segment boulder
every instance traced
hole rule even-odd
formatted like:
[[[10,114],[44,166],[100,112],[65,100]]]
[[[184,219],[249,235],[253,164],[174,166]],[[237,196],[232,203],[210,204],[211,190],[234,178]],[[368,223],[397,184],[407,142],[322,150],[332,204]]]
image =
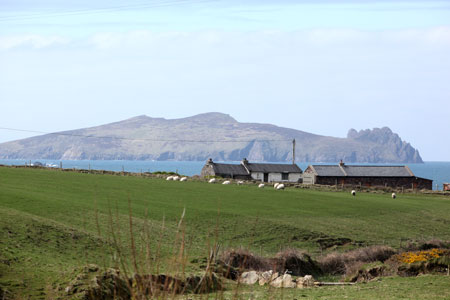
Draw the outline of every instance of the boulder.
[[[279,276],[279,275],[277,272],[275,273],[274,274],[272,270],[268,271],[267,271],[260,274],[259,279],[259,285],[263,286],[264,285],[267,283],[269,283]]]
[[[258,281],[259,277],[257,272],[255,271],[250,271],[248,272],[243,272],[240,277],[239,280],[240,283],[251,285],[255,284]]]
[[[293,281],[292,276],[288,274],[283,274],[285,275],[280,276],[272,281],[270,284],[272,286],[278,288],[294,288],[296,287],[296,283]]]
[[[314,279],[312,275],[304,275],[306,276],[297,278],[296,283],[296,287],[299,288],[311,287],[314,286]]]

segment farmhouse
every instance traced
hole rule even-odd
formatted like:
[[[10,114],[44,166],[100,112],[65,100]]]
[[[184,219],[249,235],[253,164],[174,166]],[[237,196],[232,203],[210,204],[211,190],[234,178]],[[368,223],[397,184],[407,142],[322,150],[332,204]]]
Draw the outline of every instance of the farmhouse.
[[[260,163],[249,163],[247,159],[244,158],[240,164],[232,164],[216,163],[209,159],[206,163],[201,172],[201,177],[210,176],[219,176],[225,178],[230,178],[248,180],[255,180],[263,182],[297,182],[301,179],[302,171],[296,164],[282,164]]]
[[[432,180],[422,178],[415,176],[411,170],[406,166],[381,166],[359,165],[345,165],[342,161],[336,165],[309,165],[303,174],[303,184],[337,185],[366,186],[367,187],[375,186],[394,187],[400,187],[418,189],[432,189]]]

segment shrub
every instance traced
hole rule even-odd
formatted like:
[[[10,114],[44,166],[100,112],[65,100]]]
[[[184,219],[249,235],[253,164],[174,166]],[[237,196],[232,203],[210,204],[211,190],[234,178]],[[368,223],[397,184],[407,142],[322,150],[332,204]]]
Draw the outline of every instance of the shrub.
[[[292,275],[297,276],[313,275],[314,276],[322,275],[322,271],[318,264],[306,253],[302,251],[296,249],[288,248],[276,254],[275,258],[272,259],[273,269],[278,272],[282,273],[286,271],[290,271]]]
[[[411,263],[428,261],[437,258],[441,257],[445,252],[444,250],[435,248],[430,250],[414,251],[404,252],[395,256],[395,257],[399,262],[404,263],[411,264]]]
[[[247,250],[243,249],[232,249],[224,252],[221,257],[223,262],[228,265],[235,268],[248,270],[263,271],[269,270],[270,266],[267,260],[252,253]]]
[[[390,247],[386,246],[371,246],[369,247],[361,248],[349,251],[344,253],[340,253],[334,252],[327,255],[319,260],[319,264],[322,270],[326,273],[333,274],[333,275],[340,274],[344,274],[349,272],[349,270],[355,270],[355,264],[360,265],[360,263],[366,263],[379,261],[384,262],[397,252]]]
[[[437,239],[433,239],[431,240],[426,241],[410,242],[405,248],[405,250],[410,251],[429,250],[435,248],[446,249],[450,249],[450,241],[444,241]]]

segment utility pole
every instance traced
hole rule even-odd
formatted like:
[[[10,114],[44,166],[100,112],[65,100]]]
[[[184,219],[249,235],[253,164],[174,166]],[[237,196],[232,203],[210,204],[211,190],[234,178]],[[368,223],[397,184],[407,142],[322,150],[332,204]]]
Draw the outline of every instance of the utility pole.
[[[293,151],[292,164],[295,164],[295,151],[296,141],[294,138],[292,142],[293,144]]]

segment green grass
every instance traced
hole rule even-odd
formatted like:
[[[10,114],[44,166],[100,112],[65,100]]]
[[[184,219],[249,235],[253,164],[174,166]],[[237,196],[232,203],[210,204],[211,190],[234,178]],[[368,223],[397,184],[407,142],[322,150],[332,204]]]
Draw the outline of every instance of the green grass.
[[[447,276],[440,276],[426,275],[424,276],[404,278],[400,277],[386,277],[364,284],[359,284],[352,286],[329,286],[301,289],[270,289],[267,287],[258,287],[254,286],[241,288],[241,299],[314,299],[332,300],[351,299],[378,299],[389,300],[406,299],[410,300],[425,299],[450,299],[450,278]],[[233,292],[226,292],[225,296],[231,298]]]
[[[161,257],[169,257],[177,249],[175,236],[177,225],[184,208],[186,212],[184,219],[188,260],[206,256],[207,245],[217,237],[222,248],[243,246],[263,255],[272,255],[284,247],[303,248],[315,255],[336,248],[349,248],[361,245],[384,244],[397,247],[409,240],[436,238],[450,240],[450,198],[443,196],[412,194],[401,194],[394,200],[387,194],[359,193],[355,198],[344,192],[330,192],[296,189],[276,191],[272,188],[259,189],[255,186],[245,186],[210,184],[199,182],[177,182],[129,176],[95,175],[39,169],[17,169],[0,167],[0,284],[26,296],[42,297],[48,292],[66,284],[77,268],[88,263],[96,263],[103,266],[112,266],[111,254],[114,250],[111,234],[112,230],[116,233],[126,255],[130,254],[129,213],[129,204],[133,215],[134,228],[138,249],[141,245],[145,221],[150,225],[153,251],[161,240]],[[344,238],[352,241],[344,245],[332,247]],[[188,264],[188,270],[195,271],[197,266]],[[160,234],[164,218],[165,231]]]

